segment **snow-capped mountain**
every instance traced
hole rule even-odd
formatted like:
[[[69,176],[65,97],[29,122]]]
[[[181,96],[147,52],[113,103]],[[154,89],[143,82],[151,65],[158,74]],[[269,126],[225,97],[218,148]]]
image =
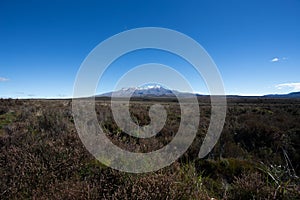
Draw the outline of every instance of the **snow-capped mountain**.
[[[179,96],[190,97],[198,94],[189,93],[185,92],[181,92],[174,90],[167,89],[160,85],[156,84],[149,84],[147,85],[146,85],[139,87],[122,88],[122,89],[117,91],[106,93],[99,95],[101,97],[105,96],[110,97],[112,96],[117,97],[164,97],[175,97],[175,95]]]

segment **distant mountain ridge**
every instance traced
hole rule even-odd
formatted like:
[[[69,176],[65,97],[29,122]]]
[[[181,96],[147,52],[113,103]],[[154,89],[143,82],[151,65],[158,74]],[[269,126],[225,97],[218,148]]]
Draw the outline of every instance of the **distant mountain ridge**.
[[[293,93],[283,94],[274,94],[264,95],[264,97],[269,98],[300,98],[300,92],[291,92]]]
[[[95,96],[98,97],[113,97],[111,96],[118,97],[177,97],[175,96],[183,97],[187,97],[185,98],[196,96],[210,96],[208,95],[203,95],[195,93],[183,92],[182,92],[175,90],[167,89],[162,86],[158,84],[150,84],[143,86],[139,87],[135,87],[123,88],[119,90],[98,95]],[[258,98],[300,98],[300,92],[291,92],[293,93],[283,94],[270,94],[262,96],[258,96],[256,97]],[[227,97],[232,98],[240,98],[255,97],[257,96],[246,96],[232,95],[227,95]]]
[[[123,88],[120,90],[112,92],[105,93],[100,95],[97,95],[97,97],[113,97],[111,96],[118,97],[166,97],[177,97],[175,96],[183,97],[187,97],[199,96],[201,95],[192,93],[184,92],[180,92],[176,90],[173,90],[167,89],[162,86],[157,84],[152,84],[154,85],[149,85],[138,87]]]

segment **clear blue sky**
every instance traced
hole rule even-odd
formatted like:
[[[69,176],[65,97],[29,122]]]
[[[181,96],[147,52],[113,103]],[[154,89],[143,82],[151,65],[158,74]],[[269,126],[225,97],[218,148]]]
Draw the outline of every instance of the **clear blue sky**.
[[[0,0],[0,97],[24,98],[45,97],[71,97],[76,74],[83,60],[94,47],[102,41],[113,35],[128,29],[143,27],[163,27],[179,31],[193,38],[203,46],[214,60],[223,78],[226,94],[256,94],[285,93],[300,90],[300,0],[241,0],[231,1],[203,0],[188,1],[138,0],[134,1],[112,0],[89,1],[29,0]],[[168,60],[169,55],[155,51],[146,51],[142,53],[130,56],[122,63],[140,64],[148,62],[157,62],[172,63],[179,68],[185,66],[174,58]],[[116,67],[103,78],[105,84],[100,92],[109,90],[111,84],[123,72]],[[195,90],[204,92],[203,83],[194,83]],[[193,71],[184,69],[188,76],[193,77]]]

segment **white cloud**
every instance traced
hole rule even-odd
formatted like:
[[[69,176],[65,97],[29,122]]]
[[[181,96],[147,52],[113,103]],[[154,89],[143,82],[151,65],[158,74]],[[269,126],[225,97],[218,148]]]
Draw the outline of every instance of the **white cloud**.
[[[276,88],[280,90],[286,88],[291,88],[293,92],[294,91],[300,91],[300,82],[298,83],[289,83],[279,84],[275,86]]]
[[[280,59],[278,57],[274,57],[271,61],[272,62],[278,62]]]
[[[9,80],[9,79],[2,77],[0,77],[0,82],[10,81]]]
[[[277,57],[275,57],[273,58],[269,61],[275,63],[273,62],[278,62],[281,61],[279,62],[286,61],[289,59],[286,57],[281,57],[283,58]]]

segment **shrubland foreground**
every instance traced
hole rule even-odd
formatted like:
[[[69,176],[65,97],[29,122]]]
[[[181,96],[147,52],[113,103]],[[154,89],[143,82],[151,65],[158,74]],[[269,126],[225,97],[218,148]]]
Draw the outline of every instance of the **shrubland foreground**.
[[[131,174],[118,171],[105,166],[96,160],[83,146],[75,129],[71,108],[71,100],[26,100],[4,99],[0,101],[0,199],[212,199],[300,199],[300,186],[299,182],[300,166],[300,100],[243,98],[236,98],[228,99],[228,108],[226,122],[220,139],[210,154],[204,159],[197,159],[198,152],[208,127],[210,119],[210,109],[209,98],[199,98],[200,118],[199,129],[195,140],[186,153],[172,165],[158,171],[144,174]],[[168,117],[165,127],[155,137],[148,139],[139,139],[129,136],[117,127],[112,116],[108,99],[97,100],[95,109],[99,119],[104,120],[101,124],[111,141],[122,148],[135,152],[148,152],[161,148],[169,142],[177,131],[180,120],[180,108],[175,101],[166,99],[160,101],[167,111]],[[154,101],[144,99],[132,101],[130,108],[132,119],[142,126],[149,123],[148,109]]]

